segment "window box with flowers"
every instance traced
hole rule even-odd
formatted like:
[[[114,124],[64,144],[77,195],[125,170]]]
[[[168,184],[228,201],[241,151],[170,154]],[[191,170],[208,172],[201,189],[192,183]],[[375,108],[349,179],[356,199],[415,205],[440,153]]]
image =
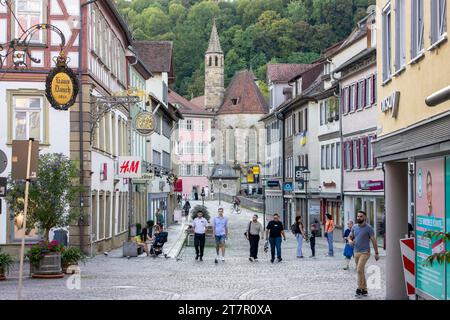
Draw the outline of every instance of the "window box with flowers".
[[[27,255],[29,259],[30,263],[30,273],[31,277],[36,278],[61,278],[65,276],[62,272],[61,259],[61,254],[64,250],[64,247],[58,243],[58,241],[54,240],[50,242],[42,240],[36,244],[31,245]]]

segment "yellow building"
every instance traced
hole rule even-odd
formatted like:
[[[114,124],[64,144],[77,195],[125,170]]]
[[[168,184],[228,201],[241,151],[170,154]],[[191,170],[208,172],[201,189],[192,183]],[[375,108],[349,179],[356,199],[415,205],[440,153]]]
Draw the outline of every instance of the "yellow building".
[[[448,43],[447,28],[450,18],[447,0],[377,0],[377,42],[382,50],[377,50],[377,74],[378,128],[377,139],[374,143],[374,151],[378,161],[383,163],[385,175],[386,227],[386,269],[387,299],[407,298],[399,239],[406,238],[409,222],[416,232],[415,245],[415,278],[416,294],[422,298],[435,299],[449,299],[450,271],[445,277],[445,265],[436,265],[432,267],[423,267],[421,260],[444,247],[434,240],[430,241],[421,236],[425,230],[450,231],[450,102],[449,98],[450,72],[450,43]],[[438,102],[433,108],[427,105],[427,98],[440,91]]]

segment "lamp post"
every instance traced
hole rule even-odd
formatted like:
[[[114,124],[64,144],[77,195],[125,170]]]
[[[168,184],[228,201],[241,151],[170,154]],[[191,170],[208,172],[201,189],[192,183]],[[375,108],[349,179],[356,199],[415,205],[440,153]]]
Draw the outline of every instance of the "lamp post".
[[[219,178],[220,176],[219,181],[219,207],[221,204],[221,195],[222,181],[222,177],[221,179],[223,172],[223,170],[222,169],[219,169],[217,170],[218,174]]]
[[[305,186],[306,207],[306,219],[305,217],[306,233],[310,232],[309,231],[309,212],[308,193],[308,184],[310,177],[310,172],[308,169],[304,169],[302,173]]]

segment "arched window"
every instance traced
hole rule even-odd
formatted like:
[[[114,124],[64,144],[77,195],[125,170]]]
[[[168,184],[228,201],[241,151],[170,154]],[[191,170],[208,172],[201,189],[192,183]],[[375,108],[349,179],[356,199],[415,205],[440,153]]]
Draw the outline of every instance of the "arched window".
[[[251,128],[248,133],[247,142],[247,158],[249,163],[256,163],[258,159],[257,154],[257,132],[255,128]]]
[[[226,131],[226,136],[225,153],[226,157],[225,161],[228,162],[234,162],[235,158],[235,140],[234,129],[232,128],[227,128]]]
[[[209,66],[213,65],[212,64],[212,58],[210,55],[209,60]]]
[[[218,66],[218,56],[215,56],[215,66]]]
[[[221,65],[223,68],[223,55],[221,58]]]

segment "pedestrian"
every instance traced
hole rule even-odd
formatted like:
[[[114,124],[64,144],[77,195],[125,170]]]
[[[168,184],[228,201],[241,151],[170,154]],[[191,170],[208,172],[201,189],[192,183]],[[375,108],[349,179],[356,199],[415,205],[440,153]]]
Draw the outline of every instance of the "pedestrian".
[[[194,230],[194,243],[196,254],[195,260],[201,259],[199,261],[203,261],[204,248],[205,244],[205,235],[206,229],[208,222],[203,216],[203,212],[199,211],[196,218],[192,221],[192,226]]]
[[[309,239],[310,241],[310,246],[312,254],[310,257],[311,258],[315,257],[315,243],[316,239],[315,239],[317,235],[317,231],[316,228],[317,228],[315,223],[311,224],[311,234]]]
[[[297,258],[303,258],[302,247],[303,240],[306,240],[306,236],[303,225],[302,218],[301,216],[297,216],[295,219],[295,223],[294,225],[293,232],[297,240]]]
[[[185,215],[186,219],[188,218],[189,212],[191,208],[190,202],[187,199],[183,207],[183,208]]]
[[[224,209],[221,207],[219,207],[218,212],[218,216],[213,219],[212,228],[213,226],[213,233],[215,238],[216,246],[216,251],[217,255],[215,259],[215,263],[218,263],[219,259],[222,261],[225,261],[225,241],[228,236],[228,218],[224,217]],[[222,252],[222,257],[219,256],[220,248]]]
[[[333,232],[335,227],[333,219],[331,215],[332,214],[327,213],[326,216],[325,235],[326,239],[327,237],[328,247],[328,255],[329,257],[333,257],[334,256],[333,243]]]
[[[164,225],[165,221],[164,216],[161,212],[161,211],[158,207],[156,214],[157,225],[159,225],[162,231],[164,229]]]
[[[353,255],[353,248],[349,243],[348,238],[353,227],[353,223],[354,224],[352,220],[349,220],[347,224],[347,228],[344,232],[343,238],[345,242],[344,252],[343,253],[345,257],[346,264],[343,269],[346,270],[348,270],[351,259]]]
[[[357,284],[356,297],[368,295],[366,278],[365,277],[365,266],[370,256],[370,242],[371,240],[375,253],[375,260],[379,261],[379,255],[377,242],[373,228],[366,222],[367,218],[367,214],[363,211],[359,211],[357,215],[357,224],[352,229],[349,236],[349,244],[353,246],[355,255],[356,268],[357,274]]]
[[[205,199],[205,194],[206,196],[205,192],[204,187],[202,187],[201,194],[202,201],[206,200]]]
[[[278,263],[282,261],[281,253],[281,249],[282,235],[286,242],[286,236],[284,230],[283,225],[281,221],[279,221],[279,216],[276,212],[273,216],[273,220],[269,222],[266,228],[266,236],[269,240],[270,245],[271,249],[271,263],[273,263],[275,259],[275,248],[277,252],[277,257]]]
[[[252,218],[252,221],[249,222],[247,230],[245,233],[245,235],[250,245],[250,255],[249,260],[252,262],[257,261],[258,249],[260,239],[264,240],[264,232],[262,224],[258,221],[258,215],[254,214]]]

